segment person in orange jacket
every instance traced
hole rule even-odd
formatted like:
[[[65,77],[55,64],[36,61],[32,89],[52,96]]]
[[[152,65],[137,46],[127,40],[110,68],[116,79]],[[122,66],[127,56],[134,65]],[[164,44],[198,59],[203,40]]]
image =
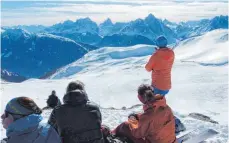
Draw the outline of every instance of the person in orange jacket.
[[[130,139],[135,143],[177,143],[175,132],[175,119],[171,109],[166,103],[166,101],[165,97],[161,96],[161,98],[155,98],[155,95],[150,85],[143,84],[139,86],[138,91],[138,97],[140,101],[144,104],[143,107],[144,112],[142,114],[134,115],[130,115],[128,121],[121,124],[114,130],[112,132],[118,136],[124,136]]]
[[[163,96],[167,94],[171,88],[171,70],[174,62],[174,58],[175,56],[173,50],[167,47],[167,39],[163,36],[159,36],[156,40],[157,49],[155,53],[151,56],[148,62],[145,66],[145,69],[149,72],[153,71],[152,72],[152,86],[154,89],[155,94],[159,94]]]

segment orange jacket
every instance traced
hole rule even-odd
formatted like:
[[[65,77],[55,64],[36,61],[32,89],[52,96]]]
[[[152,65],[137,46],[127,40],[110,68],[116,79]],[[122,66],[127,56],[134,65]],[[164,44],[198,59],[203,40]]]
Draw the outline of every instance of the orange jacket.
[[[165,98],[158,100],[153,103],[146,105],[145,104],[144,113],[139,116],[139,120],[138,123],[133,126],[131,122],[128,124],[130,124],[131,134],[136,138],[143,138],[145,141],[145,143],[176,143],[175,126],[175,121],[174,116],[171,109],[166,103],[166,102]],[[138,125],[137,126],[137,127],[134,126]]]
[[[172,49],[166,48],[160,48],[152,55],[145,67],[146,70],[150,72],[152,71],[152,85],[157,88],[161,90],[167,90],[171,89],[171,72],[172,66],[174,62],[174,53]]]

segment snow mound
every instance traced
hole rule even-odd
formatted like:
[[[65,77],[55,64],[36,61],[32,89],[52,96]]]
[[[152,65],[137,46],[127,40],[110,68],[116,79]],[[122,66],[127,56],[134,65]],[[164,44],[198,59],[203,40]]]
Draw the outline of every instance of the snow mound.
[[[96,50],[93,51],[88,53],[82,58],[73,63],[66,66],[59,70],[53,75],[52,74],[51,78],[57,79],[70,76],[78,73],[79,72],[93,71],[96,72],[101,71],[108,68],[112,66],[123,64],[129,64],[133,63],[140,58],[151,55],[155,50],[155,46],[149,45],[135,45],[137,46],[125,47],[107,47]]]

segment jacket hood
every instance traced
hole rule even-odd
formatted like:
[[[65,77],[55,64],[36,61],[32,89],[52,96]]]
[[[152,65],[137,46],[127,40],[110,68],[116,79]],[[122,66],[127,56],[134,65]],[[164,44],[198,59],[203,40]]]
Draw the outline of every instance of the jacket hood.
[[[63,98],[63,99],[64,104],[69,104],[73,105],[80,104],[86,104],[88,100],[88,97],[85,91],[83,90],[73,90],[75,91],[71,91],[65,94]]]

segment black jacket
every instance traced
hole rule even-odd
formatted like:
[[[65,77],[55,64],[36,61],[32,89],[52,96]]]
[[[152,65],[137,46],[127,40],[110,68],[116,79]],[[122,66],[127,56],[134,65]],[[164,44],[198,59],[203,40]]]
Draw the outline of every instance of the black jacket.
[[[54,107],[61,105],[61,103],[59,99],[55,94],[51,94],[48,98],[46,102],[47,102],[47,106],[52,108],[56,108]]]
[[[101,113],[98,106],[88,101],[88,100],[87,96],[85,92],[81,90],[76,90],[68,93],[63,97],[64,104],[60,106],[57,106],[52,112],[50,118],[48,122],[55,128],[61,137],[63,142],[64,143],[103,143],[103,138],[101,130]]]

